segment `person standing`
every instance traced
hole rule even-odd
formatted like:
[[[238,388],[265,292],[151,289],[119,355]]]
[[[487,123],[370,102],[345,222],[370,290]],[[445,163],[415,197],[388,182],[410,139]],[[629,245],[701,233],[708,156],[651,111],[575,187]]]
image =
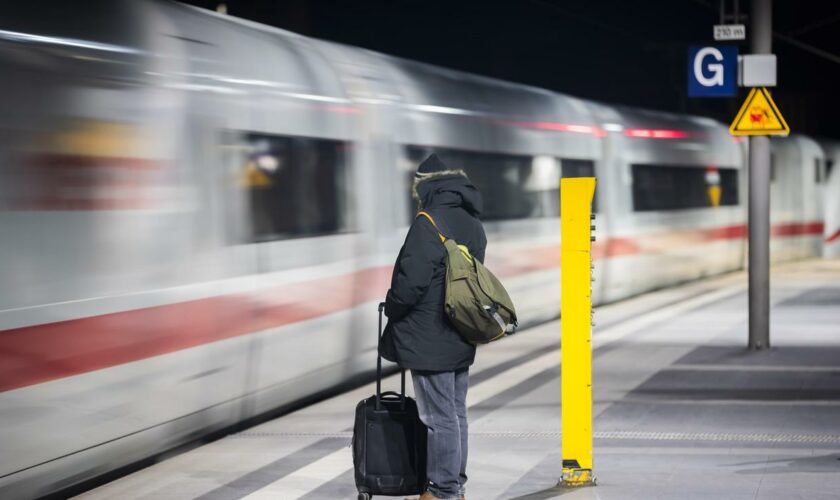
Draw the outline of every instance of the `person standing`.
[[[412,223],[396,261],[385,303],[385,313],[388,320],[379,348],[382,357],[411,372],[420,418],[427,428],[427,488],[419,500],[449,500],[464,499],[465,492],[468,439],[468,428],[466,402],[469,368],[475,359],[475,347],[464,339],[449,322],[444,310],[446,252],[435,227],[428,218],[418,215]],[[486,236],[479,218],[482,208],[482,197],[463,170],[451,170],[433,153],[420,164],[415,174],[412,193],[420,209],[431,215],[441,233],[467,247],[471,255],[483,263],[486,246]]]

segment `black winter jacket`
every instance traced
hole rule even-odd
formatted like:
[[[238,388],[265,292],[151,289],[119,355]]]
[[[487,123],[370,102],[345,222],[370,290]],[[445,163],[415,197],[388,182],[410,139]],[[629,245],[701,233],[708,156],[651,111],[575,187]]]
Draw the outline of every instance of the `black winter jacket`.
[[[444,308],[446,253],[434,227],[426,217],[418,217],[413,221],[397,259],[386,301],[385,311],[388,321],[379,347],[382,357],[399,364],[402,368],[433,371],[452,371],[470,366],[474,361],[475,347],[464,340],[446,317]],[[487,239],[478,217],[482,208],[481,195],[465,176],[456,174],[430,178],[418,184],[417,191],[423,209],[432,215],[442,233],[468,248],[471,254],[483,263]]]

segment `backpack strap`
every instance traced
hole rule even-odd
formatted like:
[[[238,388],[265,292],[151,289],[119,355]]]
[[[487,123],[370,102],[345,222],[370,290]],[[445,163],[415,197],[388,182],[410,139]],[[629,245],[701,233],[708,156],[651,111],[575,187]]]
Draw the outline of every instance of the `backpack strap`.
[[[424,211],[420,211],[417,215],[419,218],[419,216],[423,216],[427,218],[432,224],[437,232],[441,242],[445,242],[446,238],[440,231],[436,223],[430,214]]]
[[[430,214],[424,211],[418,212],[417,217],[422,216],[427,218],[432,224],[436,230],[441,241],[443,244],[448,238],[442,233],[441,233],[436,223]],[[465,258],[473,265],[474,259],[465,245],[461,245],[449,238],[456,246],[460,251]]]

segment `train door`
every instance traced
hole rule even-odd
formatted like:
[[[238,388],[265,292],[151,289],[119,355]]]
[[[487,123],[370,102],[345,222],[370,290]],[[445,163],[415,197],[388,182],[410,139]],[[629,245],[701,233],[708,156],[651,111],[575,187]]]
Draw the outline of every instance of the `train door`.
[[[823,143],[825,154],[825,167],[827,179],[825,184],[824,223],[824,242],[823,257],[835,257],[840,256],[840,164],[840,147],[835,143]]]

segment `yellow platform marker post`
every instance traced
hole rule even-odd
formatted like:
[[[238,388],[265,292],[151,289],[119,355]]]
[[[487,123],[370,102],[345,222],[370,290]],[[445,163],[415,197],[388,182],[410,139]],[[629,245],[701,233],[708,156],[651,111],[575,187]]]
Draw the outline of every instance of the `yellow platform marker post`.
[[[591,211],[596,182],[595,178],[561,178],[561,408],[562,430],[562,486],[579,486],[592,485],[596,482],[593,472],[592,389],[592,348],[591,343],[592,311],[591,292],[592,270],[591,247],[594,216]]]

